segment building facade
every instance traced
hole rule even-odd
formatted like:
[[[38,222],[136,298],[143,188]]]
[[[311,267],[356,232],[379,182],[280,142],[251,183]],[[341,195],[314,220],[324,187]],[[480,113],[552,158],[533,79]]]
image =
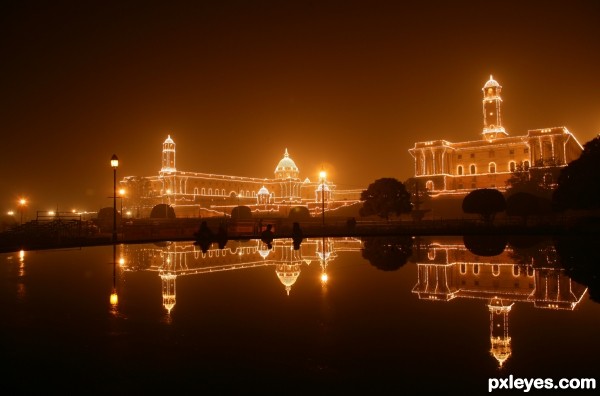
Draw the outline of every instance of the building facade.
[[[229,215],[236,206],[249,206],[253,212],[271,213],[286,216],[291,208],[299,206],[307,208],[312,215],[318,215],[325,211],[338,209],[358,202],[361,190],[337,190],[335,185],[323,175],[316,181],[300,178],[300,171],[286,149],[282,158],[276,166],[272,178],[259,178],[223,175],[183,171],[178,170],[176,166],[176,145],[170,134],[162,145],[162,152],[161,168],[157,175],[145,177],[129,176],[120,181],[120,186],[125,192],[123,199],[125,203],[124,217],[147,217],[155,205],[164,204],[172,207],[178,217],[218,216]]]
[[[482,89],[483,130],[478,140],[454,143],[444,140],[435,140],[415,143],[414,147],[408,150],[414,159],[414,178],[434,194],[454,194],[467,193],[475,189],[486,188],[506,189],[506,184],[515,169],[523,169],[531,172],[535,169],[542,173],[548,184],[555,183],[560,169],[579,157],[583,148],[572,133],[565,127],[557,127],[529,130],[526,135],[510,136],[502,124],[502,101],[500,84],[491,76]]]

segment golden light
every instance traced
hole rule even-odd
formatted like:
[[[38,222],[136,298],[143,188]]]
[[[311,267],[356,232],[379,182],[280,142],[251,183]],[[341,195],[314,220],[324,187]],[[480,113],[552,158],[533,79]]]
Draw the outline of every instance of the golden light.
[[[112,306],[116,306],[118,303],[118,296],[116,290],[113,290],[110,296],[110,303]]]
[[[119,191],[119,195],[122,196],[124,196],[125,195],[126,191],[125,189],[121,188]]]
[[[7,215],[11,216],[14,215],[14,211],[11,210],[7,212]]]
[[[126,214],[129,218],[130,217],[132,213],[131,211],[127,211]]]
[[[321,276],[321,282],[323,283],[327,283],[328,279],[328,275],[326,273],[322,273]]]
[[[166,194],[171,194],[171,190],[169,189],[167,189],[166,192]]]
[[[117,158],[116,154],[113,154],[111,158],[110,164],[111,162],[111,167],[116,168],[118,167],[119,163],[118,156]]]
[[[125,264],[125,260],[122,256],[119,260],[120,267],[121,266],[123,266]]]
[[[22,261],[23,260],[25,256],[25,252],[24,250],[20,250],[19,253],[19,259]]]
[[[19,201],[19,205],[24,206],[27,202],[27,200],[23,198],[22,197]]]
[[[320,170],[319,176],[321,180],[325,180],[326,178],[326,172],[322,170],[321,172]]]
[[[55,212],[53,211],[48,211],[48,215],[53,216],[55,216]]]

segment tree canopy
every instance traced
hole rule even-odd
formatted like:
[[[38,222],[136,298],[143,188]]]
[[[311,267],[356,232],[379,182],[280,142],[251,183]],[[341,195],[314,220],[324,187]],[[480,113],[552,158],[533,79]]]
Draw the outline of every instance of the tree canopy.
[[[403,213],[407,213],[412,210],[411,195],[407,190],[403,183],[394,178],[381,178],[370,184],[366,190],[362,191],[361,198],[363,205],[359,212],[360,216],[367,216],[376,215],[387,220],[391,214],[399,215]]]
[[[496,213],[504,211],[506,208],[506,202],[502,193],[495,189],[476,189],[467,194],[463,200],[462,207],[464,213],[481,215],[484,222],[488,224],[492,222]]]
[[[176,216],[174,210],[170,205],[164,204],[157,204],[157,205],[153,207],[150,214],[150,218],[167,218],[172,219],[176,218]]]
[[[586,143],[582,153],[579,158],[569,163],[566,167],[561,170],[558,180],[558,185],[552,197],[555,207],[560,210],[573,209],[600,209],[600,136],[597,137]]]

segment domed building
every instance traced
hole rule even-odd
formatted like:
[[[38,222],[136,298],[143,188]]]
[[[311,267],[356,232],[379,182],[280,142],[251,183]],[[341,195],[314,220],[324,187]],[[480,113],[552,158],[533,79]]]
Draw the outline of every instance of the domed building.
[[[319,180],[312,183],[309,178],[300,179],[300,170],[286,148],[282,157],[275,167],[273,178],[260,178],[210,174],[197,172],[181,171],[176,168],[176,143],[169,134],[162,144],[162,161],[158,175],[145,177],[127,176],[119,184],[128,192],[123,203],[126,210],[130,212],[132,217],[147,217],[153,207],[159,204],[166,204],[173,208],[177,217],[204,217],[229,215],[235,206],[249,206],[252,211],[286,216],[291,208],[297,206],[307,207],[311,213],[320,215],[324,207],[325,211],[359,202],[361,190],[338,190],[330,180]],[[323,197],[321,191],[326,191]]]

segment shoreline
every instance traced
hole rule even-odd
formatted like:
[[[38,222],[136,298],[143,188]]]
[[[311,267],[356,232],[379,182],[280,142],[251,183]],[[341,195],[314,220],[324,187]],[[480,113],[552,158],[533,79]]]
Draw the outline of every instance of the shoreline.
[[[202,219],[176,219],[176,221],[142,221],[137,224],[124,226],[117,234],[117,242],[113,241],[112,234],[106,232],[88,236],[25,233],[0,233],[0,253],[9,253],[24,250],[28,251],[103,246],[117,244],[131,244],[152,243],[168,241],[186,241],[201,242],[205,245],[219,242],[223,244],[231,240],[261,239],[261,228],[270,223],[275,231],[269,237],[273,239],[316,238],[330,237],[335,238],[355,238],[409,236],[459,236],[472,235],[491,236],[522,235],[555,237],[559,236],[600,235],[600,227],[593,223],[588,225],[546,224],[525,225],[517,223],[507,223],[487,225],[479,221],[463,220],[439,220],[415,222],[407,221],[360,221],[351,224],[346,221],[333,221],[324,225],[317,221],[298,222],[301,232],[300,236],[294,233],[292,227],[293,222],[287,219],[258,219],[235,222],[230,220],[224,223],[222,218],[218,219],[205,219],[213,233],[212,237],[200,239],[195,236]],[[227,231],[223,231],[218,238],[216,230],[223,224],[227,224]]]

